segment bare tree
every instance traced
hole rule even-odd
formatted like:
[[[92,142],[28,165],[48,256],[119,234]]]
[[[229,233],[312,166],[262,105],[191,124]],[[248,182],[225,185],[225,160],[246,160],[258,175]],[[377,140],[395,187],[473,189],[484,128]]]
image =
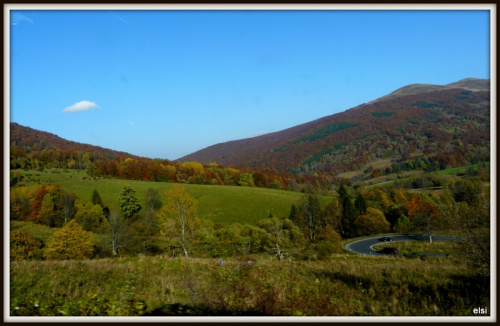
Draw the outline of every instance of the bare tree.
[[[113,211],[110,215],[108,222],[110,227],[110,245],[113,255],[116,256],[124,245],[125,239],[126,224],[124,220],[119,213]]]
[[[302,244],[304,241],[303,235],[298,227],[289,219],[269,218],[258,221],[258,226],[267,232],[269,242],[267,246],[268,250],[274,252],[276,257],[282,261],[287,248],[291,247],[293,244],[298,245]]]
[[[149,188],[148,189],[146,193],[146,205],[144,213],[145,221],[145,222],[148,226],[153,227],[155,223],[155,219],[157,214],[157,211],[160,210],[163,204],[161,200],[159,192],[155,189]]]
[[[61,196],[62,216],[63,214],[64,223],[66,223],[75,216],[76,212],[75,205],[74,206],[76,197],[75,195],[71,193],[63,192]]]

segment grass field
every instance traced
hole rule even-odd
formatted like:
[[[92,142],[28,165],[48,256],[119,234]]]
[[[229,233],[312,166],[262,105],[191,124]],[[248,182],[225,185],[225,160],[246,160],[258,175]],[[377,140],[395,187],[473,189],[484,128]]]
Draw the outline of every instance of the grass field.
[[[266,218],[271,214],[278,217],[288,216],[292,204],[296,203],[306,195],[302,193],[289,191],[252,187],[222,186],[182,184],[190,195],[198,201],[198,209],[199,217],[209,219],[215,222],[227,224],[238,223],[255,224],[258,220]],[[162,195],[175,184],[170,183],[137,181],[131,180],[99,178],[95,180],[89,178],[84,171],[69,170],[65,172],[59,169],[53,169],[46,172],[14,170],[13,173],[17,172],[25,176],[21,183],[26,186],[37,185],[57,184],[67,191],[75,193],[78,198],[84,202],[90,201],[94,188],[98,191],[105,205],[112,210],[119,211],[118,199],[124,185],[128,184],[134,189],[139,200],[144,204],[146,192],[150,188],[155,189]],[[320,196],[321,202],[326,205],[329,201],[330,197]]]
[[[11,263],[10,278],[11,285],[10,316],[165,316],[180,315],[203,316],[211,315],[248,316],[265,315],[288,316],[473,316],[473,308],[486,307],[490,313],[489,286],[487,279],[476,277],[459,259],[441,258],[411,259],[388,257],[366,257],[346,255],[338,255],[327,261],[276,261],[262,256],[254,257],[251,265],[247,264],[246,259],[231,258],[220,265],[217,259],[152,257],[90,260],[78,261],[24,261]]]
[[[384,168],[390,166],[392,162],[390,158],[382,158],[377,160],[367,163],[362,166],[357,170],[353,171],[345,172],[338,174],[338,177],[347,178],[352,178],[358,176],[364,175],[368,175],[369,174],[363,172],[371,166],[375,169]]]
[[[412,170],[408,171],[404,171],[397,173],[393,173],[385,175],[370,179],[367,183],[367,189],[372,189],[380,186],[385,187],[390,186],[394,184],[394,180],[399,179],[403,180],[409,178],[411,175],[416,176],[422,175],[427,172],[420,170]],[[466,166],[441,170],[432,172],[431,173],[439,176],[446,175],[458,175],[465,174],[471,170],[476,170],[481,167],[480,164],[474,164],[472,165]],[[486,162],[486,166],[485,170],[490,172],[490,162]],[[354,176],[361,171],[355,171],[351,172],[347,172]]]
[[[480,164],[475,164],[471,165],[462,167],[452,168],[447,169],[434,172],[435,173],[439,175],[445,174],[458,175],[463,173],[467,173],[468,170],[475,170],[481,167]],[[486,168],[485,166],[486,171],[490,171],[490,162],[486,162],[485,164]]]
[[[59,230],[61,228],[52,228],[45,225],[32,222],[10,220],[10,230],[13,231],[13,230],[26,229],[30,234],[34,235],[37,239],[42,240],[45,244],[52,237],[53,233]]]

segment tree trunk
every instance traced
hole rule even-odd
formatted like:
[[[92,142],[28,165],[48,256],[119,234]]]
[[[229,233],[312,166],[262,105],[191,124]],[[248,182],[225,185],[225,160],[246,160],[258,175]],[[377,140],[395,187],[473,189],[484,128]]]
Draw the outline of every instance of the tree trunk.
[[[276,250],[276,255],[279,259],[281,262],[283,259],[283,255],[281,249],[279,247],[278,243],[276,243],[276,247],[275,252]]]
[[[186,216],[183,210],[181,212],[181,240],[184,253],[185,257],[188,257],[188,252],[186,246],[186,237],[185,233],[186,223]]]
[[[116,256],[117,254],[117,249],[116,242],[113,238],[112,240],[112,252],[113,256]]]

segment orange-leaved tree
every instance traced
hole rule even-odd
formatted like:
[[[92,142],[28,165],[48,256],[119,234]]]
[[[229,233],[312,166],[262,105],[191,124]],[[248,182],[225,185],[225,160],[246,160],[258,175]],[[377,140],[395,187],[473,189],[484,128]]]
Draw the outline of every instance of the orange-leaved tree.
[[[421,195],[413,198],[408,202],[408,214],[411,222],[427,234],[429,238],[430,243],[432,243],[432,237],[436,229],[440,228],[440,222],[439,211],[435,205],[429,197],[425,195]]]
[[[54,188],[54,186],[42,186],[41,188],[37,189],[36,193],[34,194],[30,201],[30,208],[31,212],[30,213],[26,218],[27,221],[30,221],[39,222],[39,214],[42,207],[42,203],[45,196],[50,190]]]

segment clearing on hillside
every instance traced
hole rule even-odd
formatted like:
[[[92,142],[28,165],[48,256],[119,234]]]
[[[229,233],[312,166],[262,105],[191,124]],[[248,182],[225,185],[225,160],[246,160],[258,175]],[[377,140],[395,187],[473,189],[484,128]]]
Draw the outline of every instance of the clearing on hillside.
[[[271,215],[278,217],[284,217],[289,215],[291,206],[307,195],[299,192],[253,187],[181,184],[191,196],[198,201],[198,217],[211,220],[216,223],[231,224],[231,223],[254,224],[259,220],[267,218]],[[22,186],[58,184],[67,191],[72,192],[85,203],[90,201],[94,188],[98,191],[105,205],[112,210],[119,211],[118,198],[124,185],[129,184],[134,190],[143,207],[146,199],[146,193],[149,188],[157,190],[164,199],[166,193],[175,183],[153,182],[120,179],[90,178],[84,171],[74,170],[48,169],[45,172],[35,171],[13,170],[12,174],[18,172],[25,177],[17,186]],[[320,196],[320,201],[325,205],[330,201],[330,197]]]

